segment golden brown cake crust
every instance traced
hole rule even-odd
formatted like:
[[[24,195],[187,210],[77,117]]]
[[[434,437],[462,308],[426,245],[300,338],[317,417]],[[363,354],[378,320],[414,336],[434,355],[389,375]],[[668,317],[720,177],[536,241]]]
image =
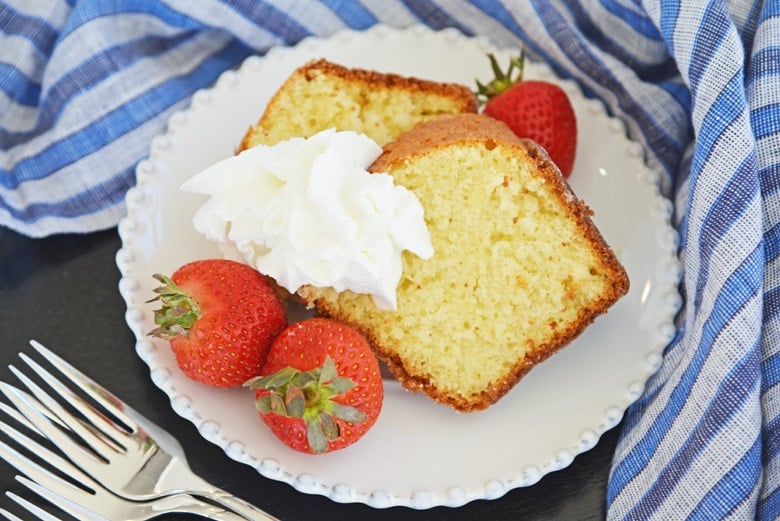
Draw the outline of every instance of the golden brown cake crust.
[[[334,77],[338,77],[346,81],[368,84],[389,89],[401,89],[421,92],[434,93],[453,98],[460,98],[463,112],[476,112],[477,102],[473,92],[466,87],[457,83],[436,82],[419,78],[390,73],[358,68],[349,68],[321,58],[309,62],[295,72],[304,76],[309,80],[316,74],[326,74]]]
[[[628,291],[629,279],[624,269],[590,218],[592,212],[586,204],[574,196],[565,179],[544,150],[533,141],[518,138],[504,123],[484,115],[463,114],[452,116],[444,116],[420,124],[385,146],[383,155],[369,168],[374,172],[392,171],[394,164],[410,160],[433,149],[466,142],[479,142],[489,149],[499,143],[512,149],[515,153],[535,163],[536,170],[553,189],[558,200],[576,218],[580,234],[588,239],[600,262],[599,268],[611,279],[611,285],[600,297],[579,311],[578,318],[567,326],[556,329],[544,344],[533,349],[499,380],[494,381],[476,396],[464,397],[441,391],[431,382],[431,376],[410,370],[392,346],[383,345],[373,332],[351,316],[307,288],[303,288],[298,294],[316,307],[319,313],[350,323],[366,336],[378,356],[405,388],[414,391],[422,391],[438,402],[448,405],[462,413],[485,409],[504,395],[530,370],[569,343]]]
[[[419,125],[410,131],[400,135],[397,139],[384,147],[382,156],[378,158],[369,169],[374,172],[381,172],[386,170],[388,166],[395,162],[417,154],[421,154],[434,147],[444,146],[464,140],[489,142],[498,140],[523,146],[528,143],[527,148],[539,148],[529,142],[516,136],[507,125],[500,121],[484,115],[476,114],[463,114],[465,115],[441,116],[433,120]]]
[[[295,70],[285,81],[268,103],[268,107],[272,106],[284,95],[287,87],[302,78],[309,82],[318,76],[326,76],[349,83],[365,85],[375,89],[382,89],[388,91],[404,91],[412,94],[439,95],[452,101],[456,106],[455,111],[477,113],[478,105],[476,95],[464,85],[454,83],[438,82],[391,73],[379,72],[372,70],[357,68],[351,68],[320,58],[309,62]],[[266,112],[256,124],[248,129],[236,151],[239,152],[253,145],[253,137],[256,132],[268,124]]]

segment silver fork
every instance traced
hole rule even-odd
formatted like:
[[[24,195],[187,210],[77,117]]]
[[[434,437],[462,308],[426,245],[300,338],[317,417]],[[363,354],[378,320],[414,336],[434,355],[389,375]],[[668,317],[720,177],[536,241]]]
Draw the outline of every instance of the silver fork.
[[[14,478],[31,490],[38,493],[42,498],[46,499],[54,505],[61,505],[64,507],[71,507],[68,511],[63,507],[63,511],[72,515],[82,521],[108,521],[106,518],[72,503],[61,496],[55,494],[51,491],[24,477],[18,475]],[[7,490],[5,494],[17,504],[22,507],[42,521],[63,521],[55,516],[38,505]],[[0,510],[0,514],[12,521],[22,521],[21,519],[5,510]]]
[[[1,420],[0,421],[0,430],[29,451],[39,453],[43,458],[48,457],[49,464],[58,464],[61,471],[71,474],[75,480],[84,474],[69,462],[43,448],[26,436]],[[42,521],[61,521],[60,519],[30,501],[7,490],[5,494],[15,502]],[[19,470],[19,468],[15,463],[28,467],[35,464],[22,456],[17,452],[6,446],[0,448],[0,456]],[[30,430],[35,431],[34,427],[21,413],[0,401],[0,410]],[[21,521],[18,517],[3,509],[0,509],[0,515],[11,521]],[[91,516],[86,510],[81,517],[84,521],[103,521],[98,515]],[[86,477],[84,482],[90,482],[90,478]],[[16,480],[20,481],[20,476],[16,476]]]
[[[6,495],[19,505],[42,521],[62,521],[61,519],[42,509],[33,503],[7,490]],[[10,521],[23,521],[23,520],[5,509],[0,509],[0,514],[6,519]],[[98,517],[93,520],[88,521],[100,521]]]
[[[112,494],[71,463],[5,422],[0,421],[0,429],[25,449],[47,463],[50,469],[55,469],[73,482],[69,482],[0,440],[0,456],[26,476],[16,476],[19,482],[61,510],[80,520],[107,519],[122,519],[128,521],[140,521],[154,518],[171,513],[187,513],[218,521],[244,521],[242,516],[187,494],[176,494],[142,502],[134,502]],[[42,519],[45,510],[14,494],[6,492],[10,498]],[[27,393],[8,385],[7,391],[16,395],[17,400],[30,401],[36,400]],[[32,427],[25,419],[6,406],[3,411],[25,426]]]
[[[42,521],[61,521],[61,519],[53,515],[31,502],[7,490],[6,495],[19,505]],[[6,519],[10,521],[23,521],[23,520],[5,509],[0,509],[0,514]],[[98,517],[93,520],[91,519],[88,521],[100,521]]]
[[[32,340],[31,345],[55,368],[69,379],[80,390],[122,423],[116,422],[94,407],[39,364],[21,352],[21,359],[66,402],[81,414],[84,420],[73,414],[23,373],[14,367],[10,368],[38,400],[19,400],[17,392],[5,392],[9,399],[34,425],[36,429],[52,440],[65,456],[103,487],[117,495],[134,500],[148,500],[178,493],[183,493],[204,498],[253,521],[280,521],[245,501],[203,480],[190,469],[183,456],[165,450],[148,431],[152,431],[167,438],[169,434],[135,411],[107,390],[39,343]],[[94,454],[55,424],[63,424],[92,450]],[[11,386],[0,381],[0,387],[4,392]],[[48,420],[46,415],[57,417],[57,421]]]

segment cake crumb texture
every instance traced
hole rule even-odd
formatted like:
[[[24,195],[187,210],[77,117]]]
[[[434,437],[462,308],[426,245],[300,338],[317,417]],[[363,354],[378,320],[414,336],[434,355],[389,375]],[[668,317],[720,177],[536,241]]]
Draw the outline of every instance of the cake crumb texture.
[[[427,262],[405,251],[403,275],[398,288],[398,310],[378,310],[369,296],[323,288],[304,287],[298,294],[322,313],[346,321],[361,330],[369,339],[376,352],[407,389],[424,392],[437,401],[464,412],[485,409],[505,394],[533,367],[570,342],[628,291],[629,281],[625,271],[591,220],[591,210],[571,192],[570,188],[543,149],[530,141],[517,138],[503,123],[483,115],[467,114],[441,117],[420,124],[388,145],[370,170],[391,173],[396,182],[412,190],[422,202],[435,253]]]
[[[309,137],[322,130],[333,127],[339,130],[350,130],[364,133],[382,146],[420,122],[442,115],[477,111],[476,95],[463,85],[437,82],[356,68],[350,68],[322,59],[310,62],[294,71],[271,99],[258,123],[248,130],[241,143],[239,151],[258,144],[270,145],[294,137]]]

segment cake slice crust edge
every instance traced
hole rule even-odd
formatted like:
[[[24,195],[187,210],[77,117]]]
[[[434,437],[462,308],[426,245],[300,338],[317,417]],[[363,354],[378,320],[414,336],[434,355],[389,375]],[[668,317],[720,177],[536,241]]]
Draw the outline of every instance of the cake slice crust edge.
[[[445,114],[476,113],[478,108],[476,95],[465,86],[454,83],[440,82],[361,68],[350,68],[323,58],[310,61],[293,71],[271,98],[257,123],[247,130],[238,147],[238,152],[259,144],[271,145],[292,137],[309,137],[319,131],[333,127],[339,130],[352,130],[364,133],[382,145],[395,138],[398,133],[409,129],[418,122]]]
[[[466,393],[454,392],[439,385],[441,378],[410,362],[397,343],[388,342],[387,335],[377,333],[377,327],[354,312],[347,312],[338,299],[349,300],[352,296],[335,296],[326,289],[302,288],[299,295],[320,313],[349,323],[361,330],[373,345],[378,356],[405,388],[414,391],[422,391],[436,401],[462,412],[482,410],[494,403],[516,385],[518,381],[534,367],[568,344],[628,291],[629,283],[626,272],[591,220],[592,211],[572,193],[566,182],[542,148],[530,141],[518,138],[503,124],[485,116],[463,115],[459,116],[444,116],[422,124],[387,145],[384,153],[371,167],[372,171],[397,174],[402,165],[407,165],[432,151],[467,145],[492,149],[497,147],[523,157],[532,163],[536,178],[552,189],[557,204],[566,209],[571,220],[577,223],[577,232],[585,239],[599,263],[598,268],[609,282],[602,293],[592,299],[577,312],[577,316],[566,323],[555,326],[544,342],[537,342],[497,377]],[[399,288],[399,314],[404,312],[404,290]],[[362,302],[367,313],[382,315],[386,312],[370,309],[370,303]],[[434,229],[432,237],[438,236]]]

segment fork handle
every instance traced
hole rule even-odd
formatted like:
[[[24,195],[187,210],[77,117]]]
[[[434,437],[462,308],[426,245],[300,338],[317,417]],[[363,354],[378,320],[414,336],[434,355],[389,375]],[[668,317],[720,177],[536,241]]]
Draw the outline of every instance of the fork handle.
[[[235,513],[240,515],[241,519],[252,521],[280,521],[279,519],[259,509],[250,503],[224,490],[214,487],[206,497],[211,501]]]
[[[185,513],[192,514],[215,521],[247,521],[246,517],[240,513],[235,511],[231,508],[208,503],[197,497],[184,493],[180,493],[158,499],[148,504],[149,513],[154,513],[158,515],[169,513]],[[263,518],[256,519],[270,520],[277,519],[267,516]],[[137,519],[148,519],[148,517],[144,516]]]
[[[165,472],[154,485],[155,492],[162,495],[168,494],[174,491],[185,493],[210,502],[233,512],[243,521],[280,521],[279,519],[261,510],[250,503],[205,480],[193,472],[183,459],[169,455],[170,459],[165,467]]]

